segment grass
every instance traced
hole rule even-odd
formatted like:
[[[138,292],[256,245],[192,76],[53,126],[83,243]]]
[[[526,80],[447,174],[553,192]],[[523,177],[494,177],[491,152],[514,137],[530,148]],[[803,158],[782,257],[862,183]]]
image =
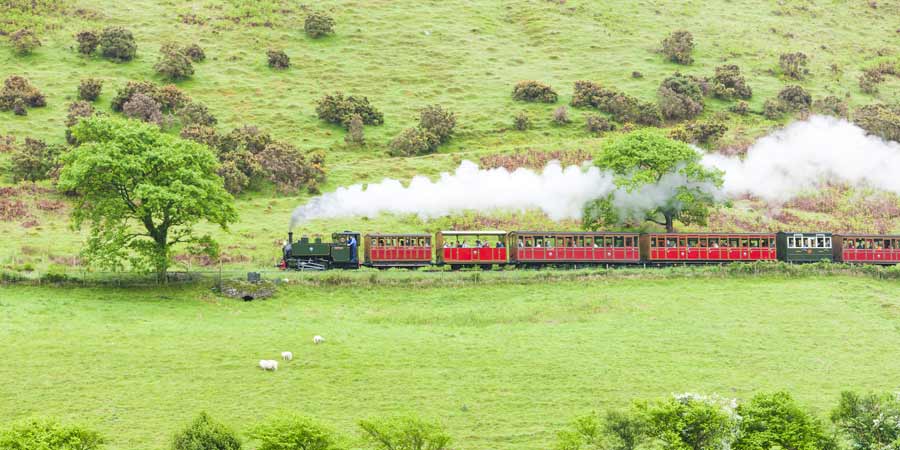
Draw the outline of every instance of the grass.
[[[445,286],[285,286],[274,299],[247,303],[220,298],[204,288],[135,289],[0,287],[0,358],[10,363],[0,366],[0,417],[10,420],[37,414],[90,424],[111,438],[110,450],[165,448],[172,433],[202,409],[242,431],[275,410],[293,410],[319,417],[352,437],[357,419],[408,411],[445,422],[460,449],[546,449],[558,430],[578,414],[687,390],[746,399],[758,392],[786,389],[824,418],[842,390],[879,391],[897,388],[886,375],[900,370],[894,349],[900,344],[900,307],[896,282],[844,277],[788,279],[764,277],[716,279],[598,279],[539,284],[504,283]],[[255,367],[257,359],[274,358],[283,350],[292,350],[296,359],[267,374]],[[326,336],[326,345],[313,346],[312,335]]]

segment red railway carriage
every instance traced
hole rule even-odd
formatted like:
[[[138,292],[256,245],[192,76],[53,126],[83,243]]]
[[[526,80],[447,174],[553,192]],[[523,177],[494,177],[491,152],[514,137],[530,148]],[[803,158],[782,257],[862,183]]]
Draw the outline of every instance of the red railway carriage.
[[[776,244],[776,234],[772,233],[653,233],[641,235],[641,250],[643,258],[647,261],[672,262],[713,262],[720,261],[724,262],[741,261],[773,261],[777,259]]]
[[[510,263],[527,265],[591,263],[635,263],[640,260],[639,237],[638,233],[573,232],[520,231],[510,232],[509,243],[512,249],[510,257]]]
[[[833,236],[834,244],[833,248],[834,254],[834,260],[847,263],[874,264],[895,264],[900,263],[900,235],[869,235],[855,234],[853,235],[837,235]]]
[[[365,264],[377,267],[418,267],[430,265],[432,257],[431,236],[427,234],[367,234],[365,238]]]
[[[453,266],[475,265],[488,266],[494,264],[507,264],[507,233],[503,231],[441,231],[435,234],[435,242],[437,247],[436,260],[438,264],[449,264]]]

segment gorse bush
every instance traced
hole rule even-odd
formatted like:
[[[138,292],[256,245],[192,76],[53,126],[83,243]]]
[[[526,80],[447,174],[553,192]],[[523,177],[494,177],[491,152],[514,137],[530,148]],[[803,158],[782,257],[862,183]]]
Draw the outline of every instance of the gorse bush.
[[[900,142],[900,104],[887,105],[883,104],[876,104],[864,106],[854,111],[852,120],[856,124],[871,134],[891,141]]]
[[[775,120],[782,116],[785,111],[784,105],[776,99],[767,99],[764,103],[763,110],[763,114],[766,118],[771,120]]]
[[[807,67],[808,58],[807,55],[801,52],[781,54],[779,60],[779,65],[783,73],[787,76],[793,79],[800,80],[810,73]]]
[[[393,156],[410,156],[421,155],[433,152],[439,145],[439,140],[437,136],[427,130],[416,127],[406,129],[398,135],[388,144],[389,150],[389,154]]]
[[[449,450],[451,441],[443,426],[435,422],[431,422],[408,416],[399,416],[397,417],[360,421],[359,425],[363,432],[363,436],[373,449],[380,450]]]
[[[100,96],[102,89],[103,81],[95,78],[82,79],[78,88],[78,98],[82,100],[94,102]]]
[[[114,111],[121,112],[125,103],[138,93],[143,94],[153,99],[158,102],[163,112],[173,112],[182,107],[191,101],[190,97],[176,86],[172,85],[168,85],[160,87],[153,83],[148,81],[128,81],[126,85],[119,90],[111,102],[111,107]]]
[[[161,126],[163,125],[163,117],[160,104],[150,96],[142,93],[135,93],[123,106],[123,112],[126,117]]]
[[[190,58],[194,62],[203,62],[206,58],[205,52],[201,46],[195,43],[193,43],[183,48],[182,52]]]
[[[280,192],[295,194],[304,186],[312,194],[318,194],[320,184],[325,181],[324,153],[320,151],[304,155],[290,144],[276,141],[268,144],[258,156],[259,164],[265,174]]]
[[[530,102],[555,103],[558,99],[558,95],[550,86],[540,82],[531,80],[519,81],[514,87],[512,96],[514,100]]]
[[[42,107],[46,106],[46,101],[44,95],[25,78],[21,76],[14,75],[7,78],[4,82],[3,88],[0,92],[0,111],[14,110],[18,109],[24,112],[24,107]]]
[[[132,60],[136,56],[137,46],[134,37],[130,30],[120,27],[108,27],[103,30],[100,36],[99,42],[102,56],[117,62],[124,62]]]
[[[588,132],[594,134],[600,134],[604,132],[615,130],[615,126],[608,121],[605,117],[598,115],[588,115],[585,119],[585,127]]]
[[[694,46],[692,34],[688,31],[680,30],[672,33],[662,41],[662,46],[661,51],[670,61],[687,65],[693,62],[692,52]]]
[[[598,83],[590,81],[581,80],[575,82],[574,87],[573,96],[570,104],[574,107],[598,107],[600,98],[605,95],[606,90]]]
[[[747,85],[744,77],[741,73],[739,66],[735,65],[724,65],[716,67],[714,76],[711,81],[711,92],[715,97],[727,100],[736,99],[748,99],[752,97],[752,89]]]
[[[430,105],[420,110],[419,128],[435,135],[439,144],[446,143],[452,136],[454,132],[456,124],[456,117],[454,113],[445,109],[440,105]]]
[[[284,51],[280,49],[269,49],[266,54],[267,54],[267,58],[268,66],[275,69],[286,69],[290,67],[290,59]]]
[[[36,49],[41,46],[41,42],[36,35],[33,30],[27,29],[21,29],[9,34],[9,40],[16,54],[22,56],[27,55]]]
[[[665,79],[662,83],[657,93],[658,97],[660,111],[663,117],[669,120],[680,120],[693,118],[701,113],[704,107],[703,92],[700,86],[695,80],[677,73],[672,76]]]
[[[812,99],[810,94],[803,88],[797,85],[792,85],[784,87],[779,93],[778,99],[787,111],[808,111],[812,104]]]
[[[553,113],[552,118],[554,123],[561,126],[571,123],[571,119],[569,118],[568,111],[567,107],[563,105],[555,109]]]
[[[306,16],[304,23],[304,32],[310,37],[316,39],[334,33],[334,29],[335,21],[331,16],[323,12],[313,11]]]
[[[820,99],[813,102],[813,109],[819,113],[841,118],[847,118],[849,115],[849,111],[847,103],[843,100],[835,96],[828,96],[823,99]]]
[[[514,118],[513,122],[513,126],[516,130],[523,131],[530,129],[532,126],[532,122],[530,117],[526,111],[520,111]]]
[[[750,110],[749,104],[745,101],[740,101],[729,107],[729,111],[739,115],[745,115],[749,114]]]
[[[597,83],[586,81],[576,81],[571,105],[577,107],[589,106],[610,114],[619,122],[631,122],[643,125],[656,126],[660,125],[662,121],[662,116],[657,105],[641,101],[626,94],[603,88]]]
[[[345,143],[353,145],[365,145],[364,124],[361,115],[357,114],[351,114],[347,127],[348,131],[345,137]]]
[[[201,103],[195,102],[189,102],[177,110],[177,114],[183,126],[194,125],[199,125],[211,127],[217,123],[217,119],[211,114],[206,106]]]
[[[205,413],[202,413],[184,429],[180,431],[175,435],[172,446],[172,450],[239,450],[242,444],[236,434],[222,424],[214,421]]]
[[[78,52],[84,55],[91,55],[96,52],[97,49],[100,44],[100,36],[96,31],[90,30],[84,30],[79,32],[74,36],[78,44]]]
[[[50,178],[52,174],[58,167],[58,159],[62,152],[61,146],[55,145],[48,145],[43,141],[26,137],[25,143],[12,153],[11,158],[11,170],[14,182],[27,181],[34,182]]]
[[[339,444],[339,438],[333,430],[320,424],[311,418],[294,414],[284,414],[271,418],[266,422],[256,426],[250,431],[250,436],[261,442],[257,450],[341,450],[345,448]]]
[[[180,132],[180,137],[184,139],[191,140],[206,145],[211,148],[216,149],[220,146],[220,137],[214,127],[197,124],[191,124],[182,128]]]
[[[883,82],[885,78],[881,71],[871,68],[863,71],[859,78],[859,85],[861,90],[865,93],[870,94],[874,94],[878,92],[879,88],[878,89],[879,84]]]
[[[316,108],[317,115],[321,120],[346,127],[349,123],[351,115],[357,114],[362,118],[364,125],[380,125],[384,123],[383,113],[377,110],[371,105],[366,97],[345,96],[340,91],[333,94],[327,94],[317,101]]]
[[[68,107],[65,123],[66,129],[66,139],[68,143],[73,144],[77,143],[75,138],[71,131],[71,128],[78,124],[81,119],[94,116],[96,112],[93,106],[89,101],[80,100],[70,104]]]
[[[191,58],[181,49],[174,44],[169,43],[163,45],[160,49],[160,54],[154,68],[159,74],[168,79],[175,81],[181,80],[189,78],[194,74],[194,70]]]
[[[0,432],[0,449],[5,450],[97,450],[102,448],[105,440],[98,432],[76,425],[63,425],[55,421],[42,419],[33,419],[18,422]]]

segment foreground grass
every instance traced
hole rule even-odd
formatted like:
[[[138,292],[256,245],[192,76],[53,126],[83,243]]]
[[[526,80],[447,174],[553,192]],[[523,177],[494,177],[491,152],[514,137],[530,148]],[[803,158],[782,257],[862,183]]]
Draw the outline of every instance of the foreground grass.
[[[897,388],[885,374],[900,372],[895,350],[900,344],[900,306],[896,282],[844,277],[787,279],[765,278],[735,279],[628,279],[529,284],[465,285],[450,287],[331,286],[288,286],[275,299],[246,303],[223,299],[200,287],[135,290],[0,287],[0,359],[0,417],[7,419],[47,414],[96,426],[111,438],[112,450],[164,448],[173,431],[203,409],[241,430],[275,410],[286,409],[312,414],[352,436],[356,419],[407,411],[445,421],[461,449],[545,449],[561,426],[583,412],[685,390],[746,398],[759,391],[785,389],[824,416],[842,389],[881,390]],[[296,359],[273,374],[255,368],[258,358],[275,358],[281,350],[293,350]],[[328,338],[326,345],[313,346],[314,333]]]

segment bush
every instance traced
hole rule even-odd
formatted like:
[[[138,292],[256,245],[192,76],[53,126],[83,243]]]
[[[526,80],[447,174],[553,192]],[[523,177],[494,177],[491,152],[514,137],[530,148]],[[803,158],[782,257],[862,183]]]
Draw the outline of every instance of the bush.
[[[43,141],[26,137],[24,145],[19,148],[11,154],[12,172],[13,180],[17,182],[20,181],[29,181],[34,182],[50,178],[51,174],[58,165],[58,159],[62,151],[60,147],[55,145],[48,145]]]
[[[632,122],[644,125],[657,126],[662,123],[662,117],[658,107],[654,104],[641,101],[626,94],[603,88],[599,84],[588,81],[576,81],[571,106],[590,106],[612,115],[614,119],[623,122]]]
[[[91,55],[96,51],[100,43],[100,37],[97,32],[90,30],[85,30],[78,32],[75,36],[76,40],[78,43],[78,52],[85,55]]]
[[[554,110],[552,118],[554,123],[561,126],[571,123],[571,119],[570,119],[568,114],[568,110],[566,106],[560,106]]]
[[[714,76],[711,82],[712,86],[711,88],[712,94],[716,97],[728,100],[736,98],[741,99],[748,99],[752,97],[752,90],[746,83],[745,79],[741,73],[739,66],[735,65],[725,65],[716,67]]]
[[[205,413],[201,413],[193,422],[184,429],[176,434],[173,441],[172,450],[239,450],[241,447],[241,442],[235,433],[223,425],[214,421]]]
[[[78,88],[78,98],[82,100],[91,101],[95,101],[100,96],[102,89],[103,81],[95,78],[82,79]]]
[[[28,29],[21,29],[10,34],[9,37],[11,43],[16,54],[22,56],[30,54],[32,51],[41,46],[41,42],[32,30]]]
[[[595,415],[589,415],[576,419],[568,430],[558,433],[558,439],[554,450],[586,450],[590,449],[603,450],[633,450],[641,447],[647,439],[647,425],[643,418],[631,411],[624,412],[614,411],[609,411],[602,418]]]
[[[268,66],[275,69],[286,69],[290,67],[290,59],[283,50],[279,49],[271,49],[267,51]]]
[[[802,408],[785,391],[772,394],[758,394],[748,403],[740,405],[737,409],[740,420],[738,437],[732,446],[733,450],[760,450],[776,448],[789,449],[832,450],[837,448],[836,442],[829,436],[821,422],[814,416]]]
[[[516,84],[513,91],[513,99],[519,101],[531,102],[554,103],[558,100],[558,95],[550,86],[537,81],[527,80],[529,81],[521,81]]]
[[[437,137],[439,144],[446,143],[453,135],[456,124],[456,119],[455,114],[445,109],[439,105],[430,105],[420,110],[419,128],[429,132]]]
[[[781,90],[778,95],[778,99],[782,104],[786,111],[808,111],[812,104],[812,99],[810,94],[803,88],[797,85],[790,85]]]
[[[515,129],[520,131],[524,131],[532,127],[532,122],[529,116],[525,111],[520,111],[514,118],[513,125]]]
[[[392,418],[360,421],[359,425],[362,429],[364,437],[376,450],[392,450],[396,449],[411,450],[449,450],[451,439],[442,426],[437,423],[427,422],[417,418],[400,416]]]
[[[210,127],[217,123],[217,119],[209,112],[207,107],[204,104],[195,102],[190,102],[178,109],[177,114],[183,126],[194,125],[200,125]]]
[[[149,96],[141,93],[136,93],[123,106],[123,112],[127,117],[162,126],[163,122],[163,118],[160,104],[155,100]]]
[[[245,150],[255,155],[263,151],[267,145],[273,142],[271,135],[258,129],[256,126],[249,125],[245,125],[234,129],[222,139],[221,148],[224,151],[236,151]]]
[[[669,120],[679,120],[690,119],[700,114],[704,110],[703,93],[701,87],[695,80],[677,73],[672,76],[665,79],[658,90],[659,107],[662,116]]]
[[[304,30],[309,37],[316,39],[334,33],[335,20],[329,15],[322,12],[312,11],[307,16],[304,23]]]
[[[570,105],[574,107],[597,107],[599,104],[600,98],[604,96],[606,91],[600,84],[590,81],[581,80],[575,82],[573,96]]]
[[[182,52],[191,59],[192,62],[201,62],[205,60],[206,56],[204,51],[202,47],[195,43],[193,43],[183,48]]]
[[[194,74],[194,70],[191,58],[186,55],[183,51],[173,44],[165,44],[160,49],[160,54],[157,62],[154,66],[155,70],[164,77],[174,81],[190,78]]]
[[[871,134],[891,141],[900,142],[900,104],[889,105],[879,104],[875,104],[862,107],[853,112],[853,122]]]
[[[191,98],[183,91],[173,84],[169,84],[158,89],[156,96],[152,97],[159,102],[161,107],[164,112],[173,112],[186,105],[191,102]]]
[[[438,138],[432,133],[426,130],[419,128],[408,128],[395,137],[389,144],[389,153],[393,156],[409,156],[420,155],[430,153],[437,149],[439,142]]]
[[[27,116],[27,110],[25,101],[21,98],[15,98],[12,105],[12,110],[14,115],[21,116]]]
[[[841,99],[835,96],[828,96],[823,99],[817,100],[813,102],[813,109],[819,113],[841,118],[847,118],[849,115],[847,103]]]
[[[641,72],[637,71],[633,71],[631,75],[632,78],[637,79],[643,78],[644,76]]]
[[[663,401],[639,404],[637,408],[646,419],[648,435],[662,443],[663,448],[674,449],[723,449],[730,439],[736,420],[720,399],[703,397],[690,394],[685,394]]]
[[[258,450],[338,450],[342,448],[339,444],[339,440],[334,431],[307,417],[294,414],[272,417],[267,423],[261,424],[252,429],[249,435],[260,442]]]
[[[707,121],[687,124],[683,126],[671,129],[668,134],[670,138],[687,143],[700,144],[705,144],[716,141],[723,136],[728,129],[724,122],[714,119]]]
[[[351,145],[365,145],[364,125],[362,119],[362,117],[358,114],[352,114],[347,127],[348,131],[345,137],[345,143]]]
[[[96,450],[101,448],[105,440],[98,432],[75,425],[63,425],[55,421],[42,419],[32,419],[19,422],[0,432],[0,449],[7,450]]]
[[[781,54],[779,60],[779,64],[783,73],[789,77],[798,80],[802,79],[809,74],[809,70],[806,68],[808,60],[808,56],[801,52],[791,53]]]
[[[296,193],[301,187],[306,186],[311,193],[317,193],[319,184],[325,180],[324,153],[311,153],[309,160],[292,145],[282,142],[273,142],[265,146],[258,156],[259,163],[264,172],[280,191],[286,193]]]
[[[25,78],[17,75],[12,75],[5,80],[3,89],[0,92],[0,111],[14,110],[22,110],[24,116],[25,111],[25,107],[41,107],[46,106],[46,101],[44,95]]]
[[[220,137],[214,127],[197,124],[190,124],[181,129],[180,134],[181,138],[204,144],[213,149],[217,149],[220,145]]]
[[[746,101],[740,101],[730,107],[729,110],[734,113],[741,115],[745,115],[749,114],[750,110],[749,105]]]
[[[71,103],[68,107],[68,113],[65,121],[67,142],[74,144],[77,142],[72,134],[70,129],[78,123],[83,118],[91,117],[96,113],[92,103],[82,100]]]
[[[383,114],[371,105],[366,97],[344,96],[340,91],[336,93],[324,96],[316,102],[316,111],[319,118],[329,123],[346,126],[348,125],[352,114],[359,114],[365,125],[380,125],[384,123]]]
[[[166,85],[161,88],[149,81],[128,81],[124,87],[119,90],[111,102],[111,106],[114,111],[121,112],[125,103],[138,93],[143,94],[153,99],[158,103],[163,112],[173,112],[182,107],[191,101],[190,97],[176,86],[172,85]]]
[[[625,116],[626,121],[631,121],[641,125],[654,126],[660,126],[662,123],[662,116],[659,107],[653,103],[643,102],[639,102],[637,105],[636,115],[632,118]]]
[[[865,93],[870,94],[874,94],[878,92],[878,85],[884,81],[884,77],[881,71],[874,69],[865,69],[859,78],[859,85],[861,90]]]
[[[691,54],[694,46],[691,33],[687,31],[682,30],[674,32],[663,40],[661,52],[671,61],[680,64],[691,64],[693,59]]]
[[[609,122],[606,118],[599,115],[588,115],[585,120],[586,129],[589,133],[596,134],[600,134],[604,132],[615,130],[615,126]]]
[[[895,394],[876,395],[878,394],[861,395],[851,392],[842,392],[839,403],[831,415],[831,419],[835,426],[849,438],[854,449],[876,449],[895,450],[900,442],[900,398]]]
[[[117,62],[123,62],[132,60],[136,55],[137,47],[135,40],[131,31],[121,27],[107,27],[102,31],[99,41],[102,56]]]
[[[763,109],[763,114],[767,119],[774,120],[780,118],[785,111],[782,103],[773,99],[769,99],[765,101]]]

